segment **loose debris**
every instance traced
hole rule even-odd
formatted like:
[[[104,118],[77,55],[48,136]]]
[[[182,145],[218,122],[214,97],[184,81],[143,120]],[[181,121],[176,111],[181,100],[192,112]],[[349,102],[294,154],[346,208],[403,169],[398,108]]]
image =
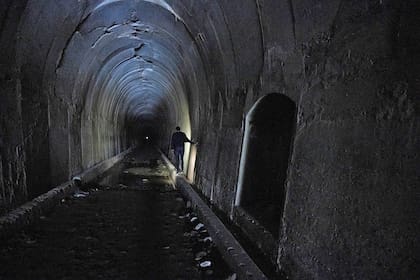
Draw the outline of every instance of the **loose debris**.
[[[196,266],[201,272],[203,279],[222,279],[218,277],[216,272],[220,269],[220,261],[221,257],[208,232],[204,224],[200,222],[197,214],[192,210],[190,200],[185,203],[186,207],[186,212],[179,215],[179,219],[184,219],[186,226],[186,231],[183,236],[189,237],[193,244],[194,259]],[[227,278],[230,279],[237,279],[235,278]],[[226,270],[226,267],[222,268]],[[224,280],[226,276],[222,278]]]

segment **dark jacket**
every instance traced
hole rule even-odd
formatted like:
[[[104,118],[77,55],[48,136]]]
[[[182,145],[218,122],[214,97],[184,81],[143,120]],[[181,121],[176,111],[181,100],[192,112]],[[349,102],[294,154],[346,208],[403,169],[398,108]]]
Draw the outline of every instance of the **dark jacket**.
[[[180,132],[182,131],[178,131],[174,133],[173,133],[171,141],[171,145],[172,149],[175,149],[177,147],[184,147],[184,143],[187,142],[194,143],[190,140],[189,140],[185,134],[186,133]]]

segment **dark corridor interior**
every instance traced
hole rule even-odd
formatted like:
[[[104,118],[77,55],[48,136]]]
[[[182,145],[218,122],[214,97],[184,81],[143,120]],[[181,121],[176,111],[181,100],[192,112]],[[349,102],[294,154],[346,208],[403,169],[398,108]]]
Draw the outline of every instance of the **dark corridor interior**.
[[[118,164],[135,148],[151,148],[173,161],[171,136],[177,126],[197,144],[185,143],[185,173],[174,178],[183,178],[216,213],[240,232],[264,259],[264,263],[291,279],[420,279],[418,252],[419,205],[418,200],[420,152],[420,4],[418,0],[126,0],[2,0],[0,6],[0,234],[11,242],[15,237],[30,247],[33,240],[20,236],[17,229],[40,220],[44,206],[53,207],[64,195],[71,196],[76,187],[75,182],[93,182],[97,177]],[[134,197],[124,194],[114,206],[124,208],[126,202],[136,204]],[[137,217],[140,223],[154,225],[150,217]],[[158,200],[150,205],[164,209]],[[105,246],[107,240],[102,240],[94,246]],[[10,255],[19,256],[22,252],[17,249]],[[177,193],[167,195],[176,201]]]

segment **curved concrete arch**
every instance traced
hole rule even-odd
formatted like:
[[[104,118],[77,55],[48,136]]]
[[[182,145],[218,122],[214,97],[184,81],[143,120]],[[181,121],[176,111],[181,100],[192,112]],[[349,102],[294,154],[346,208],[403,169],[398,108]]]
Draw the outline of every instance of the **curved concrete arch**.
[[[233,214],[246,113],[263,94],[270,92],[282,93],[295,102],[298,109],[297,125],[283,217],[278,244],[278,258],[272,262],[286,271],[290,279],[362,278],[373,272],[380,278],[389,279],[410,278],[417,233],[414,228],[418,174],[418,63],[417,14],[415,1],[256,0],[4,0],[0,6],[0,42],[2,49],[0,60],[0,213],[37,196],[100,161],[127,149],[140,137],[151,133],[159,146],[166,150],[173,127],[179,124],[197,143],[196,169],[187,174],[195,174],[197,188],[224,213]],[[400,275],[394,267],[408,272]]]
[[[104,17],[104,14],[120,14],[118,7],[126,11],[131,11],[140,4],[128,7],[119,1],[111,1],[93,9],[79,26],[80,33],[75,33],[75,37],[69,40],[68,47],[63,55],[61,67],[66,69],[67,57],[77,56],[70,52],[84,52],[78,48],[80,41],[91,40],[83,44],[87,50],[81,64],[76,72],[73,92],[77,99],[86,99],[77,107],[82,110],[82,121],[87,120],[82,131],[93,125],[87,124],[97,118],[104,118],[120,124],[128,120],[140,121],[144,110],[149,110],[147,122],[160,123],[164,120],[173,120],[168,126],[161,128],[161,134],[177,123],[182,123],[190,137],[190,128],[189,109],[188,98],[186,92],[191,95],[192,90],[186,88],[184,73],[189,72],[181,69],[187,64],[191,67],[196,59],[186,57],[179,51],[188,39],[188,35],[183,37],[177,31],[176,35],[150,22],[144,24],[136,19],[132,22],[124,22],[116,23],[112,17]],[[93,140],[83,139],[82,151],[84,155],[92,154],[87,149],[102,137],[98,134],[99,129],[91,127],[96,131],[92,133],[83,132],[83,138],[91,136]],[[102,159],[101,153],[96,146],[94,156],[87,162],[83,161],[83,166],[87,167]],[[125,125],[121,125],[112,129],[119,135],[119,130],[124,129]],[[134,69],[142,69],[143,73],[138,79],[132,78],[140,73]],[[140,57],[144,61],[143,65],[139,65],[138,61],[134,62],[136,57]],[[155,122],[149,117],[153,114],[160,117]],[[68,77],[63,77],[62,81],[68,84]],[[74,47],[71,46],[73,40],[77,40]],[[199,99],[195,97],[195,105]],[[139,105],[146,102],[147,106]],[[112,12],[106,10],[112,7]],[[162,93],[166,98],[160,98]],[[132,106],[133,102],[140,103]],[[196,80],[191,83],[196,85]]]

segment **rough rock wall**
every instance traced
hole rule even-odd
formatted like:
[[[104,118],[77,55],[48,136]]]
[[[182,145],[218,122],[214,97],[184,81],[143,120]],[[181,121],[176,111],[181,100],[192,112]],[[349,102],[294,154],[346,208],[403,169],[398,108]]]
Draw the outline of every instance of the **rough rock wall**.
[[[286,190],[287,196],[281,231],[277,264],[294,279],[397,278],[415,278],[415,265],[418,203],[415,198],[418,185],[419,147],[418,46],[419,31],[416,16],[418,6],[415,2],[381,1],[259,1],[234,7],[220,0],[217,5],[206,4],[205,15],[200,15],[206,26],[214,25],[211,15],[221,9],[226,19],[234,19],[235,23],[226,22],[233,43],[230,52],[225,52],[223,47],[216,49],[209,43],[202,49],[210,49],[209,83],[213,93],[211,105],[200,110],[208,121],[202,122],[198,133],[200,142],[197,166],[197,186],[214,204],[229,216],[233,211],[243,133],[243,118],[259,97],[272,92],[285,94],[295,101],[298,107],[296,130]],[[210,69],[222,63],[230,70],[230,64],[221,60],[231,52],[237,67],[225,86]],[[254,62],[250,65],[240,64],[250,59]],[[259,66],[262,58],[264,63],[262,71]],[[210,37],[213,33],[209,31],[203,37]],[[224,26],[217,35],[222,37]]]
[[[285,68],[286,86],[298,89],[299,103],[298,123],[287,191],[287,196],[279,256],[279,264],[295,278],[337,279],[341,278],[366,279],[415,279],[416,232],[418,207],[414,199],[418,183],[419,139],[418,86],[413,78],[413,73],[418,73],[418,67],[408,61],[413,59],[418,61],[418,54],[413,50],[419,35],[418,28],[406,21],[414,17],[413,6],[395,1],[363,1],[357,4],[344,1],[331,1],[325,6],[322,0],[316,5],[308,1],[293,1],[293,12],[296,45],[300,47],[302,68],[296,84]]]
[[[0,126],[0,214],[1,214],[13,207],[26,201],[28,193],[26,181],[26,167],[27,163],[25,151],[28,141],[28,135],[23,133],[23,121],[21,101],[22,100],[21,87],[17,79],[19,75],[16,67],[15,54],[16,35],[20,19],[25,6],[26,1],[3,1],[0,7],[0,48],[1,52],[0,57]]]
[[[239,167],[240,150],[242,143],[243,114],[247,96],[247,92],[252,90],[256,83],[263,64],[263,46],[258,7],[253,0],[242,1],[239,7],[235,1],[204,1],[200,3],[196,1],[174,1],[174,6],[186,23],[194,37],[202,58],[210,92],[207,96],[201,92],[197,93],[201,96],[200,107],[194,109],[199,111],[200,125],[196,133],[199,143],[196,168],[197,180],[197,186],[217,207],[229,214],[234,202],[237,171]]]
[[[295,50],[284,54],[281,47],[270,51],[277,52],[269,64],[285,65],[280,68],[283,74],[278,83],[285,93],[298,98],[299,108],[297,129],[287,188],[287,196],[278,263],[295,278],[321,279],[360,278],[378,279],[415,278],[416,228],[418,224],[415,218],[419,210],[414,198],[418,184],[418,156],[419,140],[418,85],[412,73],[418,73],[418,66],[410,60],[418,61],[418,54],[414,51],[419,33],[413,22],[415,5],[393,1],[363,1],[357,4],[344,1],[319,1],[316,5],[311,1],[292,1],[289,18],[293,19]],[[261,88],[273,88],[272,80],[268,80]]]
[[[196,186],[221,210],[233,219],[246,115],[258,99],[269,93],[284,94],[294,101],[298,109],[296,128],[286,186],[286,200],[279,236],[273,236],[278,244],[277,265],[293,279],[316,279],[415,278],[416,235],[418,231],[416,189],[418,185],[419,148],[419,55],[418,4],[413,1],[369,0],[358,1],[332,0],[284,0],[200,1],[196,0],[148,1],[46,1],[7,1],[0,8],[1,34],[1,131],[0,206],[3,211],[49,188],[50,184],[67,180],[71,175],[123,150],[130,144],[130,136],[154,134],[162,148],[167,147],[170,134],[175,124],[181,124],[199,142],[196,169]]]

